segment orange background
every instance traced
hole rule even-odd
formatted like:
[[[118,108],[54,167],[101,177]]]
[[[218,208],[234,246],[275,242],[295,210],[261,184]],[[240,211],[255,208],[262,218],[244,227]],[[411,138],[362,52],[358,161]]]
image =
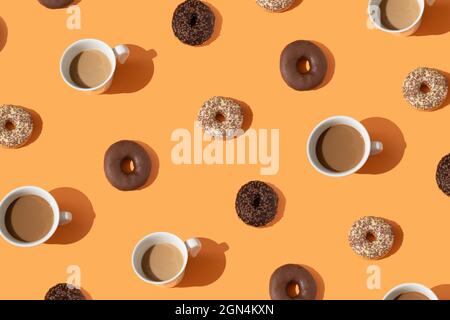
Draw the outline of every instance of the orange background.
[[[135,0],[131,1],[81,0],[82,29],[74,32],[66,28],[67,12],[47,10],[36,1],[1,1],[3,49],[0,53],[1,103],[16,104],[34,110],[38,131],[29,145],[17,150],[0,150],[1,178],[0,191],[2,196],[17,186],[37,185],[53,192],[62,208],[73,211],[75,222],[59,231],[50,243],[31,249],[18,249],[1,240],[0,298],[42,299],[48,288],[67,279],[66,267],[79,264],[82,271],[82,286],[95,299],[268,299],[269,277],[275,269],[286,262],[302,264],[314,269],[324,299],[379,299],[393,286],[403,282],[418,282],[437,288],[441,297],[449,297],[450,268],[448,228],[450,221],[448,198],[436,187],[435,174],[437,164],[450,150],[448,135],[450,106],[431,113],[417,112],[403,100],[401,88],[404,77],[415,67],[427,66],[450,72],[448,49],[450,37],[450,1],[438,0],[433,8],[427,9],[423,26],[416,36],[399,38],[366,28],[366,1],[305,0],[283,14],[270,14],[258,7],[254,1],[208,0],[216,9],[218,28],[213,41],[202,47],[193,48],[182,44],[174,37],[171,27],[172,14],[180,0]],[[244,101],[252,111],[252,128],[280,128],[280,172],[275,176],[259,176],[260,166],[175,166],[171,160],[171,132],[179,127],[191,130],[198,111],[204,101],[216,94]],[[339,114],[348,115],[364,121],[373,137],[384,140],[386,152],[370,161],[363,173],[342,179],[333,179],[317,174],[307,161],[304,145],[312,128],[326,117]],[[121,43],[132,44],[132,57],[127,65],[120,68],[110,94],[92,96],[73,91],[59,77],[59,59],[65,48],[75,40],[94,36],[112,45]],[[190,264],[182,288],[164,289],[145,284],[134,275],[131,265],[131,253],[139,238],[156,231],[170,231],[184,238],[195,236],[204,238],[205,252]],[[124,193],[109,185],[103,173],[103,153],[113,143],[122,139],[132,139],[149,145],[156,168],[151,184],[141,191]],[[325,47],[331,66],[326,85],[310,92],[296,92],[284,84],[279,72],[279,55],[286,44],[299,39],[313,40]],[[242,184],[255,179],[269,182],[282,192],[281,214],[276,225],[263,229],[248,227],[237,218],[234,207],[235,196]],[[373,263],[354,254],[347,244],[347,234],[353,221],[364,215],[382,216],[398,224],[396,250],[390,257]],[[381,266],[382,290],[368,290],[366,268],[372,264]]]

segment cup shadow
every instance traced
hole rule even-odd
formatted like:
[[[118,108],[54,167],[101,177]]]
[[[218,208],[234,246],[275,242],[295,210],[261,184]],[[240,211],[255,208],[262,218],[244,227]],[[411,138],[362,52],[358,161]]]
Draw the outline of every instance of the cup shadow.
[[[218,280],[222,275],[226,266],[226,257],[225,253],[230,249],[227,243],[218,243],[210,239],[204,238],[199,238],[202,245],[202,249],[197,257],[189,259],[186,269],[185,276],[181,282],[177,287],[181,288],[188,287],[196,287],[207,286]]]
[[[325,285],[323,279],[319,273],[314,269],[311,267],[306,265],[302,265],[302,267],[303,267],[310,272],[316,282],[317,288],[316,300],[322,300],[324,299],[325,289]]]
[[[154,73],[154,64],[153,60],[157,57],[157,53],[154,49],[146,50],[136,45],[126,44],[130,51],[130,55],[127,61],[123,64],[118,63],[115,75],[111,87],[105,94],[113,94],[132,93],[140,91],[148,85],[153,77]]]
[[[270,223],[263,227],[263,228],[267,228],[272,227],[282,220],[284,216],[286,205],[286,199],[283,193],[279,188],[272,184],[268,183],[269,186],[274,189],[274,190],[278,196],[278,208],[277,213],[273,221],[270,222]]]
[[[43,123],[42,119],[39,114],[35,111],[34,110],[22,107],[23,108],[31,114],[33,122],[33,131],[31,136],[24,146],[25,147],[30,145],[36,141],[40,136],[43,128]]]
[[[54,235],[48,240],[47,244],[73,244],[83,239],[88,234],[92,227],[95,219],[95,213],[91,203],[87,196],[78,190],[73,188],[64,187],[55,189],[50,192],[57,202],[61,211],[68,211],[72,213],[72,221],[66,225],[58,228]]]
[[[376,141],[380,141],[384,144],[384,149],[382,153],[378,155],[369,158],[367,162],[364,166],[358,173],[361,174],[381,174],[389,172],[397,166],[401,161],[404,155],[407,146],[403,134],[397,125],[391,121],[387,119],[379,117],[374,117],[363,120],[362,123],[367,129],[372,140]]]
[[[450,284],[442,284],[444,285],[439,285],[432,288],[431,290],[437,295],[440,300],[450,300]]]
[[[139,189],[141,190],[146,188],[153,184],[156,180],[158,176],[159,172],[159,168],[160,164],[158,155],[157,154],[150,146],[145,143],[138,141],[135,142],[139,144],[139,145],[143,147],[149,156],[151,161],[151,172],[146,184],[142,187]]]
[[[205,42],[198,47],[201,47],[208,46],[219,38],[221,34],[223,22],[223,18],[221,14],[216,7],[209,2],[205,2],[215,15],[215,22],[214,31],[210,38]]]
[[[327,60],[328,65],[327,72],[324,79],[320,85],[313,90],[318,90],[326,86],[332,81],[335,71],[336,65],[336,61],[331,51],[328,47],[321,43],[320,42],[312,41],[315,44],[320,48],[325,55]]]
[[[433,6],[426,5],[426,6],[421,26],[418,30],[414,35],[416,36],[420,36],[441,35],[450,32],[450,1],[441,1],[439,0],[434,2]]]
[[[1,16],[0,19],[0,51],[2,51],[6,45],[8,38],[8,29],[7,25],[5,21]]]
[[[402,229],[400,225],[395,222],[390,220],[385,220],[391,225],[394,235],[394,243],[391,251],[384,257],[380,260],[388,258],[395,254],[395,253],[399,251],[403,243],[404,238],[404,234]]]

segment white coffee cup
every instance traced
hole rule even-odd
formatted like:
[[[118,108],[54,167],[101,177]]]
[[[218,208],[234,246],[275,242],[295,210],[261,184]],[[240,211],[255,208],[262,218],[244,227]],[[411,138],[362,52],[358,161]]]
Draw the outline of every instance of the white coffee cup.
[[[327,119],[318,124],[311,133],[307,143],[307,155],[310,162],[317,171],[325,175],[333,177],[342,177],[350,175],[361,169],[368,160],[369,156],[378,154],[383,151],[383,144],[378,141],[372,141],[366,128],[358,121],[352,118],[345,116],[335,116]],[[354,128],[359,132],[364,140],[365,148],[363,157],[355,167],[347,171],[341,172],[336,172],[328,169],[321,164],[317,157],[316,150],[317,143],[321,135],[329,128],[338,125],[346,125]]]
[[[423,17],[426,5],[425,0],[416,0],[420,8],[420,13],[416,20],[409,26],[403,29],[399,30],[395,30],[387,28],[382,24],[381,19],[381,14],[380,5],[383,0],[369,0],[368,11],[370,21],[374,27],[380,30],[391,34],[403,36],[409,36],[415,33],[419,28],[421,24]],[[426,1],[431,5],[435,2],[428,0]]]
[[[72,219],[72,213],[60,210],[54,197],[48,192],[38,187],[30,186],[25,187],[21,187],[14,190],[7,194],[0,203],[0,234],[6,241],[15,246],[20,247],[34,247],[42,244],[49,240],[60,226],[70,223]],[[30,195],[37,196],[45,200],[51,207],[53,214],[53,224],[49,232],[41,239],[34,242],[24,242],[17,239],[11,235],[7,229],[5,222],[5,218],[8,207],[10,206],[12,202],[21,197]]]
[[[117,66],[117,61],[122,64],[124,64],[128,58],[130,53],[129,48],[124,45],[119,45],[113,48],[104,42],[96,39],[82,39],[69,46],[65,51],[60,62],[60,73],[65,82],[71,87],[79,91],[91,93],[100,94],[108,90],[112,83]],[[112,66],[110,75],[108,77],[103,83],[96,87],[92,88],[84,88],[77,85],[72,79],[70,75],[70,67],[73,60],[80,53],[89,50],[97,50],[103,53],[109,60]]]
[[[166,287],[173,287],[180,283],[184,276],[189,257],[196,257],[202,248],[200,240],[193,238],[190,239],[185,242],[175,235],[165,232],[158,232],[148,235],[141,240],[140,240],[134,249],[132,256],[132,262],[133,270],[140,279],[150,284]],[[180,250],[183,258],[183,265],[178,274],[171,279],[164,281],[153,281],[147,277],[142,268],[142,259],[145,253],[152,247],[158,244],[171,244]]]
[[[437,296],[432,290],[425,286],[421,284],[413,283],[405,283],[400,285],[399,285],[390,290],[384,297],[383,300],[394,300],[399,296],[402,294],[406,293],[415,292],[420,293],[424,295],[430,300],[440,300]]]

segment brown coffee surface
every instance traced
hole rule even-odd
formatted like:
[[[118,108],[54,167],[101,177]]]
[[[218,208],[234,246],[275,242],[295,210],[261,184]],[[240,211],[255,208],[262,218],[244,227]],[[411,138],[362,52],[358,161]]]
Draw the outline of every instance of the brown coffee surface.
[[[39,240],[46,236],[51,229],[54,221],[53,211],[49,203],[40,197],[32,195],[17,198],[8,208],[6,212],[5,219],[6,228],[11,235],[18,240],[24,242],[34,242]]]
[[[420,13],[420,7],[417,0],[383,0],[380,5],[381,13],[381,21],[384,27],[393,30],[399,30],[404,29],[410,26],[415,22],[418,17]]]
[[[82,88],[94,88],[99,86],[107,80],[112,71],[112,66],[107,56],[100,51],[96,50],[87,50],[78,54],[71,63],[70,68],[70,76],[76,85]]]
[[[329,170],[336,172],[343,172],[353,169],[360,162],[364,155],[365,149],[365,143],[363,138],[359,132],[351,126],[343,125],[336,125],[326,130],[320,137],[317,143],[316,152],[318,159],[323,166]]]
[[[164,243],[153,246],[148,250],[147,250],[142,259],[142,269],[149,279],[153,281],[165,281],[174,278],[181,270],[183,266],[183,256],[180,250],[173,245]]]
[[[429,298],[423,294],[418,292],[407,292],[401,294],[393,300],[429,300]]]

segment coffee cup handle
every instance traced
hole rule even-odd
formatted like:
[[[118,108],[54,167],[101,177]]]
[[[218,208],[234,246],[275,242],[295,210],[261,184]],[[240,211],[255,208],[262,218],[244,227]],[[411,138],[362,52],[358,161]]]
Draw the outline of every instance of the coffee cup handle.
[[[113,50],[116,57],[119,62],[119,63],[124,64],[127,60],[129,57],[130,53],[129,48],[125,45],[117,45]]]
[[[69,224],[72,220],[72,215],[71,213],[66,211],[62,211],[61,213],[60,211],[60,216],[59,225],[62,226]]]
[[[202,245],[199,239],[195,238],[188,239],[185,243],[186,246],[190,255],[195,258],[200,252],[202,247]]]
[[[382,152],[384,147],[382,142],[378,141],[373,141],[372,143],[371,141],[371,146],[370,155],[372,156],[380,154]]]

